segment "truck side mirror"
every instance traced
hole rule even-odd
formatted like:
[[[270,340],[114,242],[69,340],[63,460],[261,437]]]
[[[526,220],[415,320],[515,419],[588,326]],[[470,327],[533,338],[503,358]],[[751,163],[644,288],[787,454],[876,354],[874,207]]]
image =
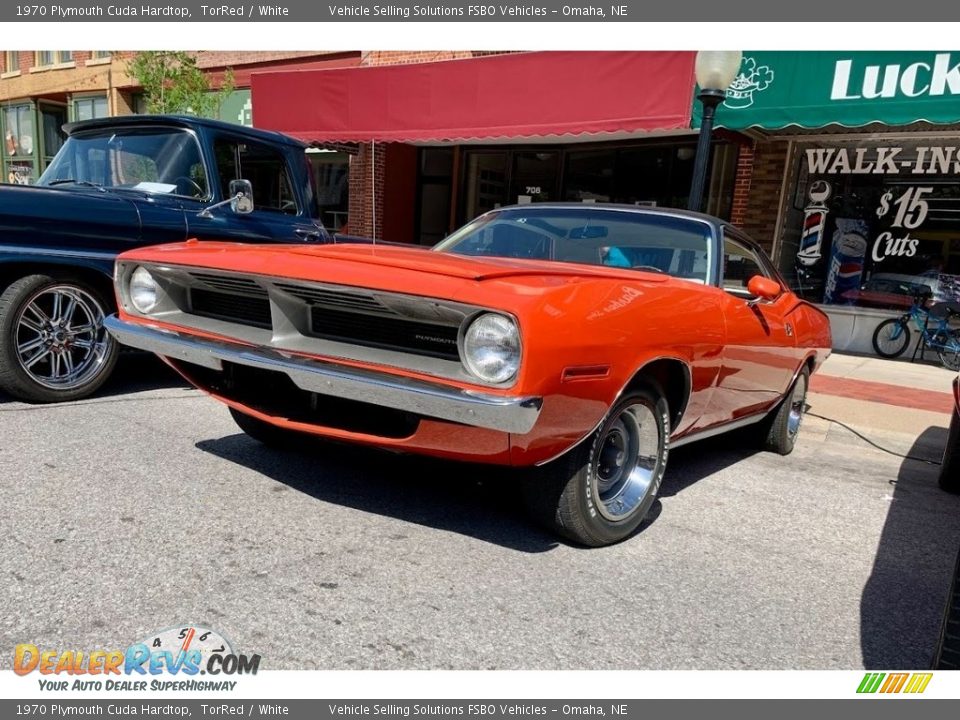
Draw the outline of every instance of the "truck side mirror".
[[[232,212],[239,214],[248,214],[252,212],[254,208],[252,184],[249,180],[241,179],[230,180],[229,186],[230,204]]]

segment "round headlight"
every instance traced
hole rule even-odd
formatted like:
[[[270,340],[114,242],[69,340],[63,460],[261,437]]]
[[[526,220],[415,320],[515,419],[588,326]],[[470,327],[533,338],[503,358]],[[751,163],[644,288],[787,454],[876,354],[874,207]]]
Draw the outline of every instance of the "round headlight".
[[[512,319],[503,315],[492,313],[487,313],[479,316],[470,324],[464,336],[463,347],[463,361],[466,367],[471,373],[485,382],[498,383],[506,382],[515,376],[518,370],[520,361],[520,340],[518,328]]]
[[[130,300],[137,311],[145,314],[150,312],[156,307],[158,300],[158,286],[154,278],[144,267],[140,266],[135,269],[130,278],[129,289]]]

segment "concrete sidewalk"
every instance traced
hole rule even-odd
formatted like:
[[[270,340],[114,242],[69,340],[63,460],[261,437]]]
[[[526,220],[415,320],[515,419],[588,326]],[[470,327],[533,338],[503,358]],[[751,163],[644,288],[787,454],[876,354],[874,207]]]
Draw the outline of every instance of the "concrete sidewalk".
[[[939,461],[953,409],[952,381],[955,374],[939,365],[834,353],[811,379],[808,401],[810,414],[805,422],[804,432],[824,440],[834,440],[856,444],[866,444],[854,431],[895,452],[922,456],[934,461]]]

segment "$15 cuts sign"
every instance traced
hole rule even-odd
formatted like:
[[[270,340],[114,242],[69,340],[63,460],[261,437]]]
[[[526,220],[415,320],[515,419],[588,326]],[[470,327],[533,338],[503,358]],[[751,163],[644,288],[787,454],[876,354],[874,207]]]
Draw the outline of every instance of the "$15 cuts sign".
[[[939,175],[960,175],[960,149],[955,146],[919,146],[908,151],[901,147],[850,148],[806,148],[807,170],[812,175],[880,175],[901,177]],[[910,231],[922,227],[930,211],[929,198],[934,191],[934,186],[918,184],[910,186],[900,186],[883,192],[875,211],[877,219],[890,218],[889,230],[880,233],[872,243],[870,254],[875,263],[890,257],[913,257],[917,252],[920,239],[910,236]]]

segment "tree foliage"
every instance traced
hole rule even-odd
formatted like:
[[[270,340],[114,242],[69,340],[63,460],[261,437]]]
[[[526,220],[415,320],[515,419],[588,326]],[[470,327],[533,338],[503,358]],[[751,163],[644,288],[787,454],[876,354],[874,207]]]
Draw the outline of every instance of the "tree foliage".
[[[181,51],[142,51],[134,57],[129,66],[129,71],[143,89],[147,112],[161,114],[189,114],[207,117],[214,116],[223,101],[234,89],[232,70],[227,69],[222,86],[218,91],[211,91],[207,77],[198,66],[196,58],[189,53]]]

